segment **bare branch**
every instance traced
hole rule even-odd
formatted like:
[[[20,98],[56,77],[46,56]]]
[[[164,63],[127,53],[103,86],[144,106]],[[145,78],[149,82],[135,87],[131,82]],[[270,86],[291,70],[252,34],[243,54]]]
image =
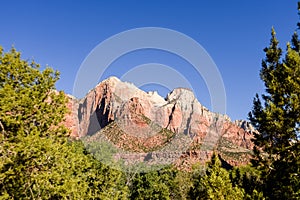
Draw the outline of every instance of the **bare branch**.
[[[3,125],[1,121],[0,122],[0,127],[2,131],[3,134],[5,134],[5,130]]]

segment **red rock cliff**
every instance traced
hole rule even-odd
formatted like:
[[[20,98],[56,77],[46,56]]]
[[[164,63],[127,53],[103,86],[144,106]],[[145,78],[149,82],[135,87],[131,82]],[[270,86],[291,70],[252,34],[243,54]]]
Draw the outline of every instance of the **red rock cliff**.
[[[224,160],[232,165],[238,165],[248,163],[253,145],[251,141],[253,129],[246,121],[238,121],[232,122],[228,116],[211,112],[206,108],[200,104],[191,91],[187,89],[181,88],[173,90],[165,99],[154,92],[145,92],[139,89],[131,83],[122,82],[114,76],[97,85],[95,88],[89,91],[85,98],[78,100],[70,96],[68,106],[72,112],[66,116],[66,126],[70,128],[72,132],[71,137],[81,138],[88,135],[91,136],[101,133],[108,133],[107,138],[114,141],[114,145],[120,148],[126,148],[132,151],[146,154],[154,150],[156,146],[162,146],[167,144],[173,136],[175,146],[180,146],[183,142],[182,138],[190,138],[188,145],[183,148],[178,148],[181,155],[174,163],[179,166],[184,166],[189,167],[194,163],[200,161],[207,161],[210,157],[213,151],[218,151]],[[113,133],[118,129],[118,134]],[[111,131],[107,131],[110,127]],[[156,157],[160,157],[157,153]]]

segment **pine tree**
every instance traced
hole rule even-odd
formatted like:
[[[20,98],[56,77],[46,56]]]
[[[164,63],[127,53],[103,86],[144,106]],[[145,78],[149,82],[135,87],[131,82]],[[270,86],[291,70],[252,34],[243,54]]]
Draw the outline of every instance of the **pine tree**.
[[[230,177],[231,181],[233,184],[233,186],[239,187],[244,189],[245,193],[244,199],[251,200],[256,200],[265,199],[262,192],[259,192],[255,189],[261,187],[263,183],[261,182],[260,178],[260,174],[258,170],[254,168],[250,165],[244,165],[246,166],[242,166],[234,167],[230,172]]]
[[[292,38],[292,45],[287,44],[287,49],[284,58],[282,56],[283,52],[279,45],[274,28],[273,27],[271,34],[270,46],[264,49],[266,57],[262,62],[262,68],[260,72],[261,79],[265,82],[266,93],[262,95],[263,104],[257,94],[254,100],[253,110],[249,114],[249,118],[260,134],[255,134],[254,144],[255,142],[253,166],[262,171],[262,179],[265,181],[263,191],[266,196],[271,199],[294,199],[300,196],[300,186],[299,182],[300,176],[300,115],[300,61],[299,40],[296,32]]]

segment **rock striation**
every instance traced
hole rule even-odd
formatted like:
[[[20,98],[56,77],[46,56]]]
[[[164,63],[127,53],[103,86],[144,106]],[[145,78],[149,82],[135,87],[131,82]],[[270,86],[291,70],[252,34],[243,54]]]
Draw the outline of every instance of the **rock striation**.
[[[115,77],[110,77],[100,83],[93,89],[82,99],[78,100],[72,96],[68,96],[69,100],[68,106],[70,113],[66,116],[65,125],[70,128],[72,137],[77,138],[82,138],[87,137],[96,138],[103,135],[117,147],[138,155],[130,157],[137,157],[142,160],[150,157],[163,160],[167,159],[159,153],[161,149],[170,152],[171,147],[177,149],[176,153],[177,157],[172,162],[180,168],[189,168],[196,162],[204,162],[210,159],[213,151],[217,151],[221,155],[222,159],[231,165],[239,165],[248,163],[253,147],[252,141],[254,129],[247,121],[234,121],[233,123],[227,115],[211,112],[196,99],[192,91],[184,88],[178,88],[169,93],[165,99],[155,92],[144,92],[131,83],[121,81]],[[121,157],[125,155],[118,155],[115,157]]]

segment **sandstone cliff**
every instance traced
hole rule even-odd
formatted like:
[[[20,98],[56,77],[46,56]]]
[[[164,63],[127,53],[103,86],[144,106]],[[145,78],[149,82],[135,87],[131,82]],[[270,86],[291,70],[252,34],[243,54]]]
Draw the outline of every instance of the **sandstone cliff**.
[[[155,92],[145,92],[130,83],[123,82],[114,76],[101,82],[93,89],[89,91],[85,98],[78,100],[70,96],[68,106],[72,112],[66,116],[66,125],[70,128],[72,132],[71,136],[77,138],[89,138],[89,141],[94,141],[100,138],[104,138],[113,144],[116,148],[121,149],[123,153],[117,153],[113,156],[118,159],[137,160],[143,161],[148,160],[154,162],[171,162],[179,167],[188,168],[193,164],[199,161],[205,162],[209,159],[213,151],[217,151],[226,162],[232,165],[238,165],[248,163],[253,145],[251,141],[253,129],[249,123],[244,121],[238,121],[232,122],[228,116],[211,112],[199,103],[192,91],[182,88],[176,89],[169,93],[166,98],[161,97]]]

